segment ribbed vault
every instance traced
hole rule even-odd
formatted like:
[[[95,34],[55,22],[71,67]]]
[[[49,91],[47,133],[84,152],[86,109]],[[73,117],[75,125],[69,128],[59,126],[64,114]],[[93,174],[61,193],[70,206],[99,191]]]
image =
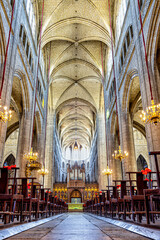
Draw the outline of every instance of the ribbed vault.
[[[96,115],[99,110],[102,72],[101,55],[101,46],[110,47],[109,17],[107,0],[45,0],[42,41],[43,50],[46,57],[46,67],[49,53],[51,56],[50,78],[49,101],[49,107],[55,110],[56,114],[58,134],[62,149],[63,148],[69,147],[74,144],[75,140],[82,146],[90,147],[94,135],[96,123]],[[42,6],[42,0],[39,3],[39,13],[41,16]],[[114,5],[114,0],[110,2]]]

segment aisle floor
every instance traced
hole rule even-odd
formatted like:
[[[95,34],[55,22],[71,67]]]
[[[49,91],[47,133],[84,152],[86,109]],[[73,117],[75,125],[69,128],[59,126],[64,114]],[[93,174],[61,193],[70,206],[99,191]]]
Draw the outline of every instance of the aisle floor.
[[[149,239],[136,234],[130,232],[126,230],[100,220],[88,215],[81,213],[72,213],[63,215],[58,218],[34,228],[24,232],[7,239],[18,240],[22,239],[33,240],[61,240],[108,240],[112,239],[119,240],[125,240],[139,239],[137,240]]]

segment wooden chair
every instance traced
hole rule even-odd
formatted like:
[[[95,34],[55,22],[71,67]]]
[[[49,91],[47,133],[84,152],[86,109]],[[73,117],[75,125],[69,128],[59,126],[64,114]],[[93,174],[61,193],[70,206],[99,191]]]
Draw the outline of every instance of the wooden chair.
[[[118,189],[116,190],[114,194],[114,198],[112,199],[111,200],[111,208],[115,208],[114,209],[114,210],[112,209],[112,218],[117,215],[119,220],[121,217],[121,215],[124,215],[124,197],[126,194],[127,193],[126,188],[126,181],[124,180],[116,180],[112,182],[115,182],[115,187],[117,187],[117,183],[120,183],[120,197],[118,193]]]
[[[147,224],[151,224],[150,223],[151,220],[154,224],[155,222],[155,216],[159,216],[160,212],[160,176],[158,160],[157,156],[160,155],[160,151],[155,151],[157,152],[150,152],[149,154],[150,156],[154,156],[155,165],[156,167],[156,172],[149,173],[152,174],[156,174],[157,188],[158,189],[151,189],[144,190],[145,202],[146,216]]]
[[[103,190],[101,194],[100,192],[100,216],[104,215],[105,209],[105,200],[106,200],[105,196],[105,192]]]
[[[109,186],[107,191],[106,189],[106,196],[105,207],[105,211],[104,209],[105,213],[105,215],[104,213],[105,217],[108,217],[109,216],[110,218],[111,214],[111,194],[109,188]]]
[[[23,213],[22,211],[23,222],[26,218],[30,220],[31,222],[31,217],[33,213],[35,217],[36,220],[38,217],[37,211],[38,213],[38,206],[37,208],[38,203],[38,199],[33,197],[32,199],[33,193],[33,182],[35,178],[20,177],[16,179],[20,181],[21,181],[20,187],[20,191],[23,196]],[[28,181],[31,180],[30,189],[29,191],[28,187],[29,189]]]
[[[132,215],[132,220],[135,221],[135,217],[137,216],[137,221],[140,223],[142,220],[142,215],[144,215],[146,214],[145,205],[145,200],[143,192],[144,189],[147,189],[147,181],[144,181],[143,176],[144,175],[140,172],[127,172],[128,175],[129,173],[129,177],[130,183],[134,182],[131,179],[131,174],[136,174],[137,191],[137,195],[134,195],[132,189],[130,191],[130,198],[131,199],[127,198],[128,201],[131,201],[131,212],[128,213],[129,214],[131,213]],[[126,213],[125,213],[126,216],[128,214]],[[131,184],[130,184],[130,185],[131,188]]]
[[[9,192],[8,185],[9,177],[9,172],[8,168],[0,168],[1,173],[0,184],[0,215],[2,216],[4,224],[9,223],[11,219],[13,222],[14,220],[15,215],[18,219],[20,216],[20,221],[22,221],[22,212],[23,196],[18,194],[17,195],[16,176],[16,172],[18,168],[12,168],[14,171],[14,175],[12,188],[10,192],[9,194]]]

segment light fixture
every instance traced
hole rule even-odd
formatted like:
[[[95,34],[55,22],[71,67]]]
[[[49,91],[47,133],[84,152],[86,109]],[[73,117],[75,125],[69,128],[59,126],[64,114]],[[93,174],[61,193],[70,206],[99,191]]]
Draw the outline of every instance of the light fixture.
[[[7,106],[5,106],[3,107],[1,103],[1,99],[0,102],[0,121],[5,123],[6,122],[11,120],[12,116],[12,112],[10,109],[9,112]]]
[[[27,161],[26,166],[26,176],[28,177],[30,176],[32,171],[35,170],[39,170],[41,167],[41,163],[40,163],[36,160],[38,160],[38,153],[33,153],[32,149],[31,147],[31,151],[28,153],[24,154],[24,159],[28,160]]]
[[[78,146],[77,141],[75,141],[74,148],[74,150],[78,150]]]
[[[45,167],[44,169],[44,165],[42,168],[38,170],[38,173],[43,176],[48,174],[49,172]]]
[[[121,147],[120,145],[118,151],[114,151],[114,154],[112,155],[114,158],[114,159],[122,161],[122,159],[126,158],[128,156],[128,152],[126,151],[123,152],[125,153],[122,152]]]
[[[109,169],[109,167],[107,163],[107,169],[104,169],[102,172],[103,175],[107,176],[108,186],[108,190],[109,188],[109,177],[112,173],[112,171],[113,170]]]
[[[154,100],[152,100],[151,103],[152,105],[148,107],[147,106],[146,112],[142,111],[142,114],[140,116],[141,119],[145,124],[150,123],[154,123],[156,125],[159,121],[160,123],[160,104],[156,105],[154,104]]]
[[[48,174],[50,172],[43,166],[42,168],[38,170],[38,172],[41,176],[42,174],[43,180],[43,187],[44,185],[44,176]]]
[[[146,49],[146,45],[144,36],[143,25],[141,13],[141,9],[140,2],[141,1],[137,0],[138,3],[139,15],[140,22],[142,35],[143,44],[145,53],[145,58],[147,70],[148,79],[149,83],[149,88],[151,96],[151,106],[147,107],[146,110],[147,111],[142,111],[142,114],[140,116],[141,120],[146,124],[150,123],[154,123],[156,126],[159,121],[160,123],[160,104],[156,105],[154,104],[152,88],[150,75],[148,63],[148,58]]]
[[[112,170],[108,168],[110,167],[107,165],[107,169],[104,169],[102,172],[103,175],[107,175],[108,176],[112,174]]]
[[[24,154],[24,158],[29,161],[37,161],[38,157],[38,153],[33,153],[33,149],[31,147],[31,151],[28,153]]]

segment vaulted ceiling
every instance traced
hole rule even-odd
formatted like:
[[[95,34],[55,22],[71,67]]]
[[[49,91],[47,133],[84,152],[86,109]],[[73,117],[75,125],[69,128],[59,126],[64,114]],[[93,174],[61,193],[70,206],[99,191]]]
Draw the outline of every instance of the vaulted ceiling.
[[[55,110],[57,114],[58,127],[58,131],[62,147],[66,147],[74,144],[75,139],[82,145],[90,146],[95,129],[96,114],[99,110],[101,92],[102,84],[101,86],[102,71],[101,46],[110,47],[109,15],[108,12],[108,0],[45,0],[44,9],[43,29],[42,38],[42,46],[46,60],[49,52],[51,56],[50,79],[49,103],[49,107]],[[42,0],[39,0],[39,16],[41,16],[42,6]],[[114,1],[112,0],[111,1],[113,6]]]

